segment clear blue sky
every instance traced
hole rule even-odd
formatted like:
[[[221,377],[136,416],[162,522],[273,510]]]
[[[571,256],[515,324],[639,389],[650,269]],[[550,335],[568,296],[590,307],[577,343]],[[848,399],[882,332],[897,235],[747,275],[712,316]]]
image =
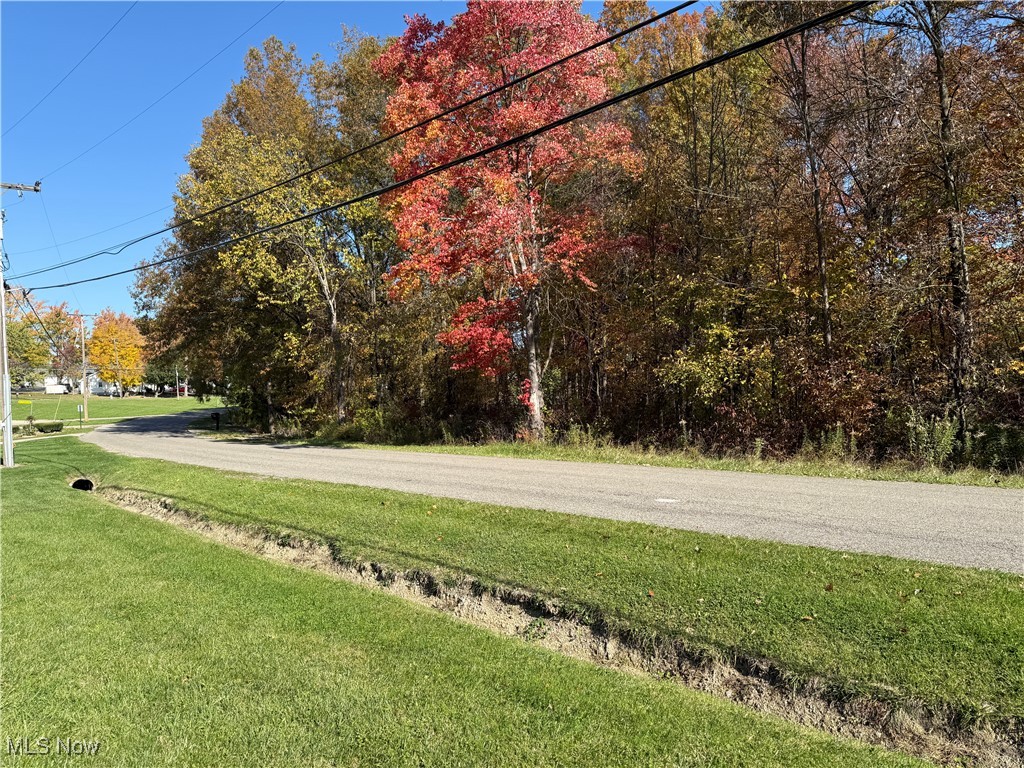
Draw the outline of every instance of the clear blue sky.
[[[329,58],[345,24],[382,37],[402,33],[405,14],[421,12],[435,19],[448,18],[465,7],[462,2],[303,2],[289,0],[272,12],[181,87],[118,134],[65,168],[58,168],[142,110],[274,8],[275,2],[139,2],[69,78],[26,118],[10,130],[0,145],[0,177],[3,181],[30,184],[42,178],[42,194],[5,192],[1,201],[7,213],[4,244],[13,275],[89,253],[165,226],[171,215],[170,201],[178,176],[186,170],[184,156],[199,139],[202,119],[220,105],[232,82],[240,78],[245,51],[272,35],[294,45],[305,62],[318,53]],[[131,4],[119,2],[21,2],[5,0],[0,5],[1,76],[0,124],[6,132],[101,38]],[[107,306],[131,312],[130,276],[40,293],[37,298],[94,314]],[[75,280],[130,267],[153,253],[155,239],[125,251],[21,281],[26,287]],[[596,16],[602,4],[588,1],[584,10]],[[68,244],[63,243],[113,227],[119,228]]]

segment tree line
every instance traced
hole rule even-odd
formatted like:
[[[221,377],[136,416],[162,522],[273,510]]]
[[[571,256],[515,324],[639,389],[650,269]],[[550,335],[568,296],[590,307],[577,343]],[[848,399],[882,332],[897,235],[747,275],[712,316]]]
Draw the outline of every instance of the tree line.
[[[1016,468],[1024,455],[1021,427],[1024,414],[1024,63],[1021,2],[915,2],[871,7],[375,198],[331,210],[337,204],[527,132],[631,88],[820,14],[824,4],[727,2],[718,10],[678,14],[384,144],[209,216],[209,209],[325,163],[518,77],[653,14],[646,3],[622,0],[592,20],[573,2],[471,2],[447,24],[412,16],[402,37],[384,41],[346,29],[335,56],[303,62],[294,48],[273,37],[247,54],[244,74],[204,125],[174,199],[177,228],[140,275],[134,294],[154,360],[187,359],[196,389],[224,392],[244,420],[275,433],[322,431],[380,441],[553,439],[582,430],[623,442],[788,455],[814,445],[878,460],[900,456]],[[300,222],[222,247],[216,244],[323,208]]]
[[[145,340],[135,320],[125,313],[105,309],[93,318],[91,330],[86,334],[83,315],[70,309],[66,303],[50,305],[37,302],[27,295],[21,297],[12,292],[14,299],[7,304],[7,320],[8,348],[12,386],[20,388],[39,386],[50,375],[72,390],[80,388],[83,376],[83,352],[86,360],[85,370],[105,383],[116,386],[120,394],[145,382],[158,385],[169,383],[166,375],[154,362],[150,362]]]

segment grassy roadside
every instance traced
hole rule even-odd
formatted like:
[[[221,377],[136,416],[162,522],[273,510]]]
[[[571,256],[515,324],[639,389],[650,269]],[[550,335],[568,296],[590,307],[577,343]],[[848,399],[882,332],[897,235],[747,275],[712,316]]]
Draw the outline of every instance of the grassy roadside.
[[[587,442],[576,445],[567,444],[493,441],[477,445],[452,443],[412,444],[391,444],[356,442],[326,438],[316,438],[306,441],[290,440],[282,442],[306,443],[325,447],[354,448],[565,461],[719,470],[759,473],[945,484],[1024,489],[1024,474],[992,471],[971,467],[949,471],[933,466],[917,466],[908,461],[874,465],[854,459],[801,458],[797,457],[781,460],[742,456],[720,458],[705,455],[695,451],[663,451],[635,446],[618,446]],[[217,436],[260,440],[270,439],[225,424]],[[193,429],[213,432],[213,421],[207,417],[192,422]]]
[[[99,424],[93,424],[79,428],[77,424],[73,426],[67,425],[59,432],[53,433],[44,433],[37,431],[30,434],[23,432],[16,433],[13,437],[14,443],[43,439],[48,439],[73,436],[87,433],[93,431]],[[102,423],[113,423],[120,420],[116,419]]]
[[[802,459],[794,458],[783,460],[761,459],[750,456],[723,458],[708,457],[697,452],[662,452],[634,447],[596,446],[571,446],[517,442],[497,442],[473,445],[434,444],[430,445],[381,445],[365,443],[323,442],[313,441],[318,445],[503,457],[719,470],[792,475],[981,486],[996,486],[1024,489],[1024,475],[995,472],[972,468],[946,471],[936,467],[916,467],[909,463],[893,463],[877,466],[853,460]]]
[[[93,395],[89,399],[89,414],[91,419],[171,414],[186,411],[221,407],[221,399],[217,397],[207,401],[200,401],[193,397],[181,398],[132,397],[114,398]],[[12,417],[15,421],[26,420],[31,413],[37,421],[67,420],[78,422],[78,405],[83,402],[81,395],[51,395],[32,393],[13,396]]]
[[[494,636],[390,596],[255,558],[117,508],[66,486],[67,475],[94,469],[109,481],[140,482],[170,471],[174,483],[188,481],[175,465],[121,459],[69,440],[26,444],[20,458],[26,465],[2,474],[3,702],[0,739],[64,738],[100,741],[100,749],[89,765],[116,766],[508,766],[911,766],[923,763],[793,726],[669,683],[604,670],[544,651],[523,641]],[[220,505],[234,483],[257,489],[252,479],[224,478],[207,501]],[[69,757],[5,757],[4,765],[70,764]],[[218,485],[213,472],[191,479]]]
[[[641,637],[684,639],[688,646],[724,659],[743,656],[772,660],[796,680],[819,676],[842,693],[864,693],[904,701],[918,701],[966,719],[1024,717],[1024,579],[1012,575],[689,532],[642,525],[322,483],[256,478],[155,461],[124,459],[72,441],[53,441],[23,447],[24,460],[47,457],[70,472],[81,471],[111,487],[139,490],[171,498],[178,505],[223,522],[254,527],[272,534],[288,531],[327,542],[341,557],[382,562],[395,568],[450,571],[468,575],[484,584],[517,587],[564,603],[589,620],[603,622]]]

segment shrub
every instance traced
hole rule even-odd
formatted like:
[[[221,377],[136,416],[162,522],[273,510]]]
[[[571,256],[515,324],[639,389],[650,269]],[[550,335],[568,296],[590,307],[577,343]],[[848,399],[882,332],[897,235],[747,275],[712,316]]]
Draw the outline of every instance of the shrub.
[[[763,459],[766,442],[764,438],[759,437],[755,439],[753,447],[750,453],[750,458],[756,461],[760,461]]]
[[[339,423],[331,423],[318,430],[315,436],[317,442],[324,442],[328,443],[339,442],[361,442],[365,439],[362,430],[358,425],[351,423],[337,424]]]
[[[1024,468],[1024,429],[1015,425],[1003,424],[983,424],[969,436],[969,442],[966,452],[967,459],[976,466],[1007,472],[1021,472]]]
[[[841,460],[845,458],[847,453],[846,434],[842,424],[837,423],[834,428],[825,431],[821,438],[821,456],[826,459],[837,460]]]
[[[937,467],[943,466],[952,455],[956,444],[955,438],[957,429],[955,420],[948,416],[926,418],[915,410],[911,410],[907,423],[907,439],[909,455],[916,460]]]
[[[39,422],[35,424],[37,430],[42,433],[54,433],[61,432],[64,427],[64,422]]]
[[[571,423],[566,431],[561,435],[556,436],[556,442],[567,447],[581,449],[594,449],[606,447],[612,442],[607,436],[599,435],[589,426],[585,426],[575,423]]]
[[[351,423],[352,435],[361,435],[365,442],[377,444],[411,444],[434,441],[440,437],[440,431],[426,419],[411,418],[400,409],[386,406],[361,408],[355,414]]]

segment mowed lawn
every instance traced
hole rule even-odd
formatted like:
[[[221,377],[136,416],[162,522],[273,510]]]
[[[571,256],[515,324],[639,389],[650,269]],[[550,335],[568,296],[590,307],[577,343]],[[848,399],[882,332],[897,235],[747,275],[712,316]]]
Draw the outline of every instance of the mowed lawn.
[[[203,402],[193,397],[135,397],[115,398],[91,395],[89,399],[89,419],[101,419],[170,414],[188,411],[221,407],[222,401],[218,396]],[[30,414],[38,421],[75,420],[79,418],[78,407],[83,401],[81,395],[51,395],[33,393],[13,395],[12,416],[14,420],[26,420]]]
[[[96,757],[4,757],[3,765],[79,764],[122,766],[580,766],[909,766],[921,763],[784,723],[673,684],[601,669],[551,653],[520,640],[498,637],[393,597],[234,551],[181,530],[110,506],[94,495],[69,489],[67,478],[85,472],[124,481],[136,464],[66,440],[31,444],[20,450],[21,467],[2,472],[3,618],[2,741],[43,738],[100,741]],[[134,471],[157,472],[175,467],[147,461]]]
[[[923,703],[939,712],[953,712],[962,721],[1024,717],[1024,579],[1016,575],[721,536],[533,510],[510,508],[336,484],[254,477],[153,460],[127,459],[72,440],[38,442],[21,449],[18,460],[50,462],[62,472],[87,474],[106,486],[160,495],[201,516],[279,536],[282,532],[327,543],[340,558],[379,562],[396,569],[416,569],[471,578],[486,586],[519,588],[560,602],[582,617],[645,638],[682,640],[688,648],[729,661],[739,656],[769,660],[796,683],[816,677],[841,695],[864,693],[880,698]]]

